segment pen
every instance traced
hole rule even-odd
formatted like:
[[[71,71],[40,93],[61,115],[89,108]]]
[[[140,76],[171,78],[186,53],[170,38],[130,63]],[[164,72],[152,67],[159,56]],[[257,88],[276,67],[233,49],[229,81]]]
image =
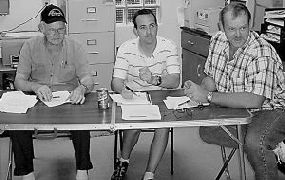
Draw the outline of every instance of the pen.
[[[125,86],[126,89],[131,91],[134,95],[138,96],[133,89],[132,89],[126,85]]]
[[[147,93],[150,103],[152,103],[151,95],[148,93]]]
[[[130,115],[132,116],[128,116],[131,117],[148,117],[144,115]]]
[[[55,96],[52,98],[60,98],[60,96]]]
[[[191,100],[188,100],[184,102],[177,105],[179,106],[189,103]]]

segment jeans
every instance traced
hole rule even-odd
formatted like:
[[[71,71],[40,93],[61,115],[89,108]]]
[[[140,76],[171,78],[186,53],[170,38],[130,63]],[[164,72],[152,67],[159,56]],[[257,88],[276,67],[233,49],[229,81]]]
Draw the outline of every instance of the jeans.
[[[14,175],[17,176],[21,176],[26,175],[34,171],[33,163],[34,155],[33,142],[32,137],[33,131],[10,131],[9,133],[12,140],[12,148],[14,153],[15,163]],[[89,151],[90,151],[90,135],[89,131],[70,131],[71,133],[71,137],[75,151],[76,167],[77,170],[85,170],[92,169],[93,167],[92,163],[91,163]]]
[[[264,110],[257,112],[253,113],[254,115],[252,119],[252,123],[248,125],[247,130],[247,134],[245,138],[245,151],[247,155],[248,160],[252,167],[255,172],[255,180],[278,180],[278,176],[277,161],[273,151],[279,142],[283,141],[285,138],[285,112],[281,110]]]
[[[278,176],[277,161],[273,151],[279,142],[282,142],[285,138],[285,112],[281,110],[261,110],[253,113],[252,122],[246,126],[242,126],[243,133],[245,136],[245,142],[244,149],[247,155],[247,158],[255,173],[255,180],[278,180]],[[208,143],[213,144],[223,145],[229,147],[236,147],[237,149],[237,144],[219,127],[200,127],[199,133],[202,140]],[[228,126],[229,130],[236,136],[235,130],[233,126]]]

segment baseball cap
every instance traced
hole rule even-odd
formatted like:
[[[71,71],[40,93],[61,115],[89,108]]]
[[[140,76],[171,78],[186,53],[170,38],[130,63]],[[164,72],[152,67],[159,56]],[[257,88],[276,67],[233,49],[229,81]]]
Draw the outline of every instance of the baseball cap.
[[[46,6],[44,10],[41,13],[41,21],[43,21],[48,24],[58,21],[61,21],[67,23],[63,12],[60,8],[52,4],[47,6]]]

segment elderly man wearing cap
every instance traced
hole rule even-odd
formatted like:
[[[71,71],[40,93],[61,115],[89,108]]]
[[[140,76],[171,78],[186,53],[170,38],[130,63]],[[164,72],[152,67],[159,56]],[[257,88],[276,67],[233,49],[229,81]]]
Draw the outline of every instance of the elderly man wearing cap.
[[[48,5],[41,13],[41,21],[39,25],[39,30],[45,36],[40,36],[29,39],[23,46],[20,53],[20,58],[15,81],[15,86],[18,90],[35,92],[40,100],[49,102],[52,98],[52,91],[65,90],[71,91],[70,99],[73,104],[82,104],[85,100],[85,94],[92,90],[94,86],[91,76],[90,69],[88,65],[86,53],[79,44],[65,36],[66,32],[66,22],[65,17],[62,11],[59,7],[52,5]],[[34,154],[32,135],[32,131],[12,131],[11,135],[15,160],[15,166],[14,175],[21,176],[23,180],[35,180],[33,164]],[[72,140],[75,151],[76,167],[77,171],[76,176],[76,180],[87,180],[88,176],[87,171],[93,167],[90,158],[90,136],[89,131],[72,131]]]

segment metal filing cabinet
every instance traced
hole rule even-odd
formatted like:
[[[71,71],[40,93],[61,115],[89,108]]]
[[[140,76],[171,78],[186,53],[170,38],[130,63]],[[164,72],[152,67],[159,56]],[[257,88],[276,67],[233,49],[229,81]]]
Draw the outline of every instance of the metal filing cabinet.
[[[99,88],[104,87],[110,90],[111,88],[110,83],[111,85],[112,72],[114,64],[115,50],[115,4],[113,0],[66,0],[66,12],[68,20],[68,36],[76,40],[83,45],[86,50],[88,54],[88,61],[91,66],[93,78],[95,83],[99,84],[95,86],[95,90]]]
[[[184,84],[185,81],[190,80],[198,84],[200,84],[203,78],[204,67],[208,54],[209,47],[210,41],[210,36],[202,32],[183,27],[182,28],[181,36],[182,58],[182,83]]]

